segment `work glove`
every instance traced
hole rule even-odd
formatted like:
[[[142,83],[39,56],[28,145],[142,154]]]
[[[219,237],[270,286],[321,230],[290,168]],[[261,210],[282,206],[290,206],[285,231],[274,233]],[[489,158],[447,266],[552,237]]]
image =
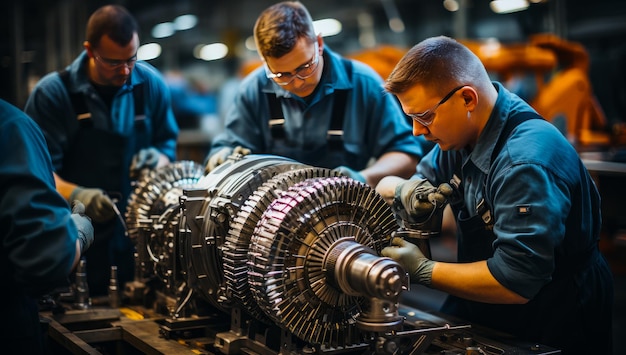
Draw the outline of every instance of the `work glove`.
[[[141,149],[138,153],[136,153],[133,158],[130,167],[130,177],[134,179],[138,178],[142,173],[143,169],[149,170],[154,169],[157,165],[161,154],[159,150],[153,147]]]
[[[225,162],[230,155],[234,155],[238,154],[243,155],[247,155],[251,153],[250,149],[245,148],[241,146],[236,146],[234,149],[230,147],[225,147],[215,153],[209,158],[205,168],[205,173],[208,174],[218,166]]]
[[[442,207],[445,205],[447,197],[451,195],[453,191],[450,185],[446,183],[440,185],[436,189],[427,179],[412,179],[397,185],[395,190],[392,208],[397,214],[400,214],[402,219],[406,217],[411,222],[422,222],[428,219],[432,214],[434,209]]]
[[[101,189],[95,188],[76,187],[72,192],[70,196],[70,203],[74,204],[74,201],[78,201],[85,205],[85,214],[91,218],[94,221],[98,223],[106,222],[115,216],[115,212],[112,200]]]
[[[332,170],[336,172],[337,172],[354,180],[364,183],[366,183],[366,179],[361,173],[350,168],[346,166],[339,166]]]
[[[381,252],[382,256],[390,257],[401,265],[406,270],[409,272],[410,278],[413,283],[418,283],[427,286],[431,286],[432,273],[435,262],[425,257],[424,255],[417,245],[398,237],[391,238],[390,246],[385,247]]]
[[[81,256],[91,246],[94,240],[94,229],[92,225],[91,220],[88,216],[85,215],[85,208],[84,204],[76,200],[73,204],[72,212],[71,217],[75,224],[77,229],[78,235],[78,239],[80,243],[80,250]]]

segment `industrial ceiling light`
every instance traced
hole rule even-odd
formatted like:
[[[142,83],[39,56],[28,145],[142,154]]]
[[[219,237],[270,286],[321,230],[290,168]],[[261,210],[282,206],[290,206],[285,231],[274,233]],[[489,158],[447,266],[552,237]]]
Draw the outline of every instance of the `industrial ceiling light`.
[[[217,60],[226,57],[229,51],[228,46],[222,43],[212,43],[214,44],[202,45],[198,45],[194,51],[194,55],[198,58],[207,61]]]
[[[495,13],[502,14],[510,13],[524,10],[528,8],[529,4],[527,0],[494,0],[490,2],[490,7]]]
[[[198,20],[196,16],[192,14],[185,14],[187,15],[182,15],[177,17],[173,22],[176,30],[179,31],[187,30],[192,28],[196,26]]]
[[[397,7],[393,0],[381,0],[383,7],[388,19],[389,28],[396,33],[400,33],[404,32],[405,28],[404,22],[401,18]]]
[[[154,59],[160,56],[162,49],[160,45],[156,43],[148,43],[139,47],[137,53],[137,59],[139,60],[143,60],[145,61]]]
[[[459,10],[459,2],[456,0],[444,0],[443,3],[444,8],[449,11],[451,12],[455,12]]]
[[[154,26],[151,32],[153,38],[164,38],[172,36],[176,31],[175,26],[172,22],[163,22],[165,23],[161,23]]]
[[[325,19],[317,20],[313,22],[314,28],[316,33],[322,34],[322,37],[327,37],[339,34],[342,30],[342,23],[335,19],[329,18]]]

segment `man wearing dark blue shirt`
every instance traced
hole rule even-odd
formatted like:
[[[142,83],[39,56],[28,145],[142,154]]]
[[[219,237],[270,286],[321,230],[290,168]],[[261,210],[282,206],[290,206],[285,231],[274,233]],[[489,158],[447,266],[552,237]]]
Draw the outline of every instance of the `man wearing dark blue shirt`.
[[[4,353],[17,354],[44,354],[45,340],[41,331],[38,310],[38,298],[45,294],[68,284],[68,276],[82,254],[93,242],[94,232],[90,220],[82,214],[84,205],[75,206],[77,213],[71,214],[68,204],[55,188],[50,157],[43,134],[37,125],[19,109],[0,99],[0,157],[0,235],[1,239],[0,275],[5,288],[0,294],[0,304],[5,305],[0,330],[0,339]]]
[[[480,60],[467,48],[452,39],[442,36],[424,40],[412,48],[397,65],[385,84],[386,89],[398,97],[405,112],[414,119],[414,132],[438,144],[418,165],[416,176],[409,180],[393,177],[384,178],[376,189],[408,216],[411,223],[424,223],[429,199],[438,202],[447,183],[453,186],[452,194],[446,193],[457,218],[458,230],[458,262],[439,262],[430,260],[413,244],[397,237],[381,253],[400,262],[410,273],[412,281],[446,292],[450,295],[442,310],[470,321],[504,331],[526,340],[560,348],[566,353],[587,354],[611,354],[613,285],[611,272],[598,247],[601,222],[599,194],[593,181],[574,148],[554,126],[540,117],[528,104],[496,82],[492,82]]]
[[[86,213],[94,222],[97,238],[94,246],[87,256],[87,275],[90,291],[95,296],[107,294],[110,266],[117,265],[120,284],[132,280],[134,273],[134,244],[125,236],[123,227],[116,215],[125,210],[128,197],[131,191],[131,176],[136,177],[143,171],[165,165],[175,159],[175,150],[178,128],[171,108],[169,91],[160,73],[148,63],[136,60],[139,46],[138,26],[134,18],[125,8],[115,5],[108,5],[100,8],[91,15],[86,28],[85,50],[64,70],[47,74],[36,84],[25,106],[25,112],[39,124],[45,135],[53,164],[57,189],[69,201],[79,200],[86,206]]]
[[[361,63],[343,58],[326,47],[321,36],[315,33],[312,20],[306,8],[298,1],[284,1],[271,6],[262,12],[255,24],[254,35],[258,52],[264,64],[244,79],[236,97],[226,116],[225,131],[215,139],[208,157],[207,170],[212,170],[234,151],[273,154],[288,157],[303,163],[328,168],[334,168],[355,179],[375,186],[382,177],[390,174],[408,177],[414,173],[416,164],[432,145],[411,133],[411,128],[394,97],[383,91],[381,78],[369,67]]]

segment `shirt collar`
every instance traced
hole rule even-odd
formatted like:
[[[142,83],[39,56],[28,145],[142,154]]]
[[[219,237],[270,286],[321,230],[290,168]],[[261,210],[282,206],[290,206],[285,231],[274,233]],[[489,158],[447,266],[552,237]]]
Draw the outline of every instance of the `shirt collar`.
[[[479,137],[476,145],[470,154],[469,158],[478,169],[487,174],[491,165],[491,157],[497,141],[503,130],[508,114],[511,101],[506,93],[506,89],[500,83],[492,82],[498,92],[498,96],[489,118]]]
[[[341,56],[333,52],[328,46],[324,46],[324,50],[323,54],[324,60],[323,73],[317,88],[316,91],[318,95],[327,95],[331,94],[336,90],[346,90],[352,88],[352,84],[343,64]],[[293,95],[288,91],[284,89],[273,81],[265,76],[264,72],[258,74],[264,77],[261,89],[263,93],[274,93],[278,97],[291,98]]]

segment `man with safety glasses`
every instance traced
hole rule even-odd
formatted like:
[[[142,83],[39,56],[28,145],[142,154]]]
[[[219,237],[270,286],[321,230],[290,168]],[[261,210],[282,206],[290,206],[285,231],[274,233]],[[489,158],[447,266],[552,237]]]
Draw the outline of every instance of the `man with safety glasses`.
[[[598,246],[601,224],[600,197],[592,178],[569,141],[550,123],[540,117],[525,101],[490,79],[480,59],[467,48],[451,38],[442,36],[427,39],[414,46],[399,62],[386,81],[385,88],[398,97],[405,112],[414,119],[414,133],[438,144],[419,162],[416,175],[409,180],[389,176],[380,181],[377,189],[392,205],[398,216],[402,216],[406,225],[428,225],[436,208],[441,208],[447,199],[454,210],[458,227],[458,253],[456,262],[435,261],[409,239],[395,238],[381,253],[398,261],[410,273],[411,281],[450,294],[441,311],[475,323],[506,332],[533,344],[544,344],[560,349],[566,354],[611,354],[613,286],[611,271]]]
[[[211,171],[233,153],[273,154],[288,157],[303,163],[337,170],[355,179],[375,186],[382,177],[388,175],[411,176],[419,159],[432,146],[421,138],[412,136],[411,127],[394,97],[384,92],[381,78],[372,69],[361,63],[345,59],[325,47],[321,35],[316,35],[310,14],[300,2],[287,1],[275,4],[262,12],[254,27],[254,37],[263,66],[245,78],[226,117],[225,131],[214,140],[207,162],[207,171]]]
[[[108,5],[98,9],[89,18],[83,52],[62,71],[49,73],[37,83],[26,104],[25,110],[41,127],[45,135],[55,171],[54,175],[58,191],[70,202],[77,200],[85,205],[86,213],[94,222],[96,241],[86,256],[90,292],[95,296],[106,295],[111,265],[118,265],[119,284],[132,280],[134,263],[133,244],[125,235],[120,212],[125,210],[127,200],[131,190],[131,179],[146,171],[166,164],[174,160],[178,127],[171,108],[169,91],[162,77],[154,67],[136,59],[139,46],[138,26],[133,16],[122,6]]]

